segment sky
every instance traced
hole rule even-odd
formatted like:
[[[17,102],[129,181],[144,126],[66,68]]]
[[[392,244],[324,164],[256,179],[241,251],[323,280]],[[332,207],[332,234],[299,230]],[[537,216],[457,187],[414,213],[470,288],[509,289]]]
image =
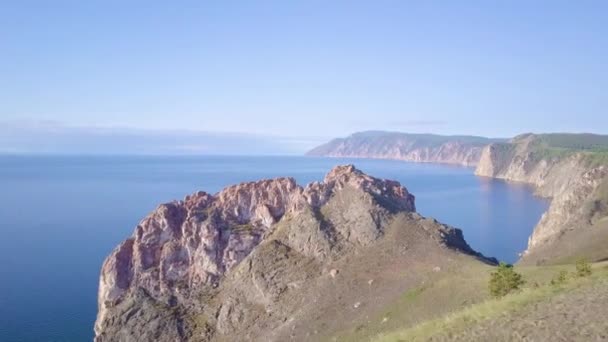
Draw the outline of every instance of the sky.
[[[507,137],[526,132],[583,132],[608,133],[608,1],[261,1],[0,1],[0,152],[36,151],[47,145],[46,152],[59,152],[91,135],[141,137],[204,136],[205,141],[184,139],[178,143],[182,151],[225,153],[220,147],[230,139],[234,146],[225,150],[237,152],[258,143],[255,153],[299,153],[327,139],[365,130],[384,130]],[[121,146],[101,138],[96,143],[117,149]],[[86,151],[84,143],[78,151]]]

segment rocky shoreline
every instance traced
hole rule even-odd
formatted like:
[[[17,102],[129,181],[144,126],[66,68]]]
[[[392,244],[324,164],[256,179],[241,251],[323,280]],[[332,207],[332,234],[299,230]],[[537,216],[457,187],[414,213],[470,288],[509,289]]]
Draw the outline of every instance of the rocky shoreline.
[[[588,139],[598,146],[606,145],[605,136],[582,134],[553,134],[546,135],[524,134],[507,141],[496,139],[481,140],[475,137],[454,137],[426,135],[363,132],[354,134],[344,139],[336,139],[309,152],[308,155],[335,157],[377,158],[419,162],[444,163],[474,167],[476,175],[533,185],[536,195],[550,200],[550,206],[543,215],[530,236],[527,248],[519,262],[541,264],[558,262],[563,259],[579,256],[595,259],[603,253],[586,253],[583,248],[591,248],[589,244],[570,241],[593,238],[575,236],[577,232],[598,237],[585,231],[608,214],[608,196],[602,187],[607,183],[608,163],[603,162],[596,165],[589,163],[589,155],[593,152],[578,151],[574,149],[553,149],[542,140],[548,137],[566,140],[576,146]],[[563,253],[550,251],[554,247],[563,249]]]
[[[593,166],[588,163],[584,153],[580,152],[560,157],[539,157],[539,152],[536,148],[536,135],[525,135],[516,138],[509,144],[492,144],[484,148],[478,165],[475,172],[476,175],[501,179],[514,182],[521,182],[534,186],[536,195],[552,200],[548,210],[544,213],[529,239],[528,248],[523,254],[520,262],[541,264],[554,261],[544,257],[543,252],[564,238],[564,234],[588,229],[604,216],[605,199],[598,195],[599,186],[606,182],[608,167],[603,165]]]

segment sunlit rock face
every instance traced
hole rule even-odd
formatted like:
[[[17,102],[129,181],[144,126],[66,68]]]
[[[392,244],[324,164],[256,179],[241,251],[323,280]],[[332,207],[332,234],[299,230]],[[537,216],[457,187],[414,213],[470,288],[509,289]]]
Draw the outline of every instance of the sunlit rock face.
[[[181,200],[161,205],[139,223],[132,236],[116,248],[103,264],[99,288],[99,312],[95,330],[99,336],[109,319],[108,312],[134,290],[143,291],[151,298],[170,298],[174,301],[188,301],[193,289],[217,287],[223,276],[250,254],[273,230],[284,217],[310,217],[310,224],[298,226],[284,239],[290,246],[305,255],[322,259],[330,256],[332,248],[338,244],[361,245],[369,244],[381,235],[386,216],[393,212],[415,212],[414,196],[397,182],[374,178],[364,174],[351,165],[334,167],[326,176],[323,182],[314,182],[302,189],[292,178],[281,178],[244,183],[229,187],[214,195],[200,191]],[[317,215],[324,206],[338,215],[328,214],[323,224]],[[339,203],[327,203],[333,198],[340,199]]]

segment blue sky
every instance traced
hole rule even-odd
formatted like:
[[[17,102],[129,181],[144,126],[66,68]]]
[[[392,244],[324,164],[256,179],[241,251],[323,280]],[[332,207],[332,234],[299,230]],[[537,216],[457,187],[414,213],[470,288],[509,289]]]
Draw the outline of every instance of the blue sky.
[[[607,133],[608,121],[608,1],[212,1],[24,1],[0,2],[0,123],[18,136],[19,126],[84,128],[150,130],[225,132],[295,139],[298,150],[317,141],[362,130],[375,129],[507,137],[524,132],[565,131]],[[19,150],[19,146],[4,146],[4,150]]]

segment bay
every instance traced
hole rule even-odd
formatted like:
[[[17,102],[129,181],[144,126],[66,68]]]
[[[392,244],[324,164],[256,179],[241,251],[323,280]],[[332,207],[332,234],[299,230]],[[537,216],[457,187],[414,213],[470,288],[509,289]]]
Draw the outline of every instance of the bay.
[[[525,249],[529,235],[547,207],[547,202],[535,197],[528,186],[474,176],[471,168],[431,164],[418,164],[387,160],[318,158],[273,156],[269,157],[208,156],[202,157],[176,156],[1,156],[0,164],[0,341],[90,341],[93,336],[93,328],[97,307],[96,300],[99,272],[103,260],[117,244],[130,235],[139,221],[159,204],[183,197],[198,190],[214,193],[229,185],[245,181],[284,176],[294,177],[301,185],[321,179],[334,165],[351,163],[372,176],[398,180],[415,195],[418,213],[462,229],[466,240],[475,250],[508,262],[516,262],[518,253]]]

